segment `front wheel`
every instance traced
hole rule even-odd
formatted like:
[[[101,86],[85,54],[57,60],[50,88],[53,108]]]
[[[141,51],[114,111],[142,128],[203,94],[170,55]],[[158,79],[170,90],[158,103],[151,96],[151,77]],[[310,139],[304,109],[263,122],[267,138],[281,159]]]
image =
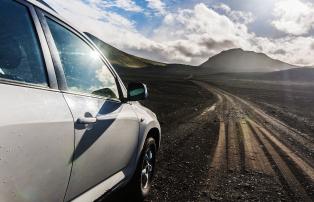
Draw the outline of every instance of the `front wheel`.
[[[130,188],[129,190],[131,195],[134,200],[139,201],[143,201],[145,197],[147,197],[150,191],[155,170],[156,154],[156,143],[154,139],[150,137],[146,139],[142,152],[141,156],[138,163],[137,168],[133,177],[130,183]]]

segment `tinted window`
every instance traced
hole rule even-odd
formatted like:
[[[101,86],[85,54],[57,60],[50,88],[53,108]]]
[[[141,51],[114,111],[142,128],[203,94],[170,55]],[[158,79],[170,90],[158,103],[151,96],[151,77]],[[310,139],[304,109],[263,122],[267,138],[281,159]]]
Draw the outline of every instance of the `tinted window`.
[[[70,31],[59,24],[49,19],[47,19],[48,24],[55,42],[63,67],[68,87],[72,91],[80,92],[99,95],[106,97],[113,98],[117,98],[118,93],[115,81],[115,79],[111,73],[101,59],[99,54],[95,51],[88,45],[76,35]]]
[[[0,0],[0,77],[7,79],[36,84],[47,85],[47,80],[44,65],[37,38],[34,31],[34,28],[28,9],[23,5],[10,0]]]

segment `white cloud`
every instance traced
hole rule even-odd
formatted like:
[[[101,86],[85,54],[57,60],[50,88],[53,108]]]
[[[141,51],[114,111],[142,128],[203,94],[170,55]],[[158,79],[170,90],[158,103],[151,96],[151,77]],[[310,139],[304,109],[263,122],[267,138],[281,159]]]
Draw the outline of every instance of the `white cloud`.
[[[228,13],[232,11],[230,7],[228,5],[221,3],[222,4],[215,5],[214,8],[216,9],[220,9],[225,12]]]
[[[161,15],[165,15],[166,13],[166,6],[164,2],[161,1],[163,0],[146,0],[148,4],[147,6],[156,12]]]
[[[116,13],[103,11],[103,6],[111,7],[111,5],[101,3],[99,5],[99,0],[95,0],[87,4],[82,1],[74,0],[46,0],[57,12],[71,23],[77,27],[82,31],[91,33],[98,37],[104,41],[121,49],[124,50],[133,52],[140,51],[139,54],[144,53],[143,56],[147,52],[149,53],[154,51],[159,52],[164,48],[162,44],[159,44],[149,39],[143,35],[138,32],[135,27],[134,22]]]
[[[46,2],[50,4],[53,8],[65,18],[72,23],[80,28],[84,31],[90,30],[91,29],[100,30],[104,28],[108,29],[112,27],[117,27],[121,29],[130,30],[135,30],[134,26],[134,22],[116,13],[112,12],[107,12],[102,9],[104,6],[105,1],[100,4],[98,0],[91,1],[91,3],[87,4],[81,1],[75,0],[66,0],[68,1],[60,0],[46,0]],[[92,26],[95,24],[100,27]],[[106,6],[110,6],[107,3]]]
[[[133,12],[142,12],[143,10],[140,6],[135,3],[135,1],[129,0],[90,0],[86,2],[86,4],[93,5],[96,7],[104,9],[108,8],[115,7],[128,11]],[[49,2],[52,0],[47,0],[45,1]],[[81,3],[81,1],[78,1],[78,3]]]
[[[193,10],[189,9],[180,10],[177,12],[169,14],[165,17],[161,26],[154,31],[153,39],[160,43],[166,44],[172,54],[169,54],[168,59],[169,60],[177,62],[182,62],[196,64],[221,51],[229,48],[242,47],[247,49],[252,47],[248,41],[253,36],[247,32],[247,27],[243,24],[234,22],[226,16],[220,14],[209,8],[204,4],[201,3],[196,5]]]
[[[307,34],[314,26],[314,4],[307,2],[299,0],[280,0],[275,3],[275,8],[273,14],[275,16],[275,20],[272,21],[272,25],[277,29],[286,33],[294,35],[300,35]]]
[[[241,11],[232,10],[228,5],[222,3],[213,7],[217,10],[220,10],[224,12],[230,19],[236,22],[247,24],[251,23],[255,20],[252,13],[251,12],[247,12]]]
[[[87,4],[78,0],[48,0],[47,2],[72,23],[80,27],[81,30],[89,32],[100,38],[104,41],[121,49],[132,54],[163,62],[174,63],[184,63],[197,65],[223,50],[234,48],[241,48],[246,50],[250,50],[263,52],[273,57],[293,64],[306,65],[314,65],[314,37],[289,36],[277,39],[256,36],[254,33],[248,31],[247,25],[247,21],[240,20],[231,16],[230,13],[233,12],[228,6],[224,7],[227,13],[221,14],[214,9],[208,8],[204,3],[196,4],[192,9],[179,9],[174,12],[169,12],[165,15],[161,24],[153,30],[152,36],[145,36],[137,30],[134,22],[116,13],[107,11],[103,9],[105,6],[109,7],[113,6],[105,3],[99,4],[99,0],[95,0]]]
[[[134,1],[130,0],[116,0],[116,5],[121,8],[123,8],[128,11],[139,12],[143,11],[143,9],[137,5],[136,4]]]
[[[260,47],[259,51],[262,51],[272,57],[292,64],[303,66],[310,66],[314,65],[314,47],[311,46],[314,44],[314,37],[298,37],[289,36],[277,39],[272,39],[256,37],[254,40]]]

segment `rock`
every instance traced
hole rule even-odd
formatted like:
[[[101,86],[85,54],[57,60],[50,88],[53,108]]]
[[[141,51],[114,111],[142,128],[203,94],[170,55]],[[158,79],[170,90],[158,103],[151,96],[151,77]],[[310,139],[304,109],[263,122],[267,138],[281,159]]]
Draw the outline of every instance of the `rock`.
[[[209,197],[210,195],[209,191],[203,191],[202,194],[203,197]]]
[[[222,198],[214,195],[215,194],[210,194],[210,199],[213,200],[217,200],[215,201],[222,200]]]

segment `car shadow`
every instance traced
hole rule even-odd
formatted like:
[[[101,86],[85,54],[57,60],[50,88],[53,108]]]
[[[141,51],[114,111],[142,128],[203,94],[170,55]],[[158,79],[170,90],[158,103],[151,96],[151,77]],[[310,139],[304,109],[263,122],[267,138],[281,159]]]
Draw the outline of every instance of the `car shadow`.
[[[97,200],[94,202],[145,202],[143,201],[137,201],[132,198],[135,198],[131,196],[132,192],[131,194],[127,189],[127,187],[124,187],[111,193],[103,196],[101,197]]]
[[[102,135],[105,135],[106,130],[113,124],[116,119],[116,118],[121,110],[121,103],[110,101],[106,101],[102,106],[98,113],[97,114],[97,119],[96,123],[90,124],[81,124],[77,122],[74,124],[75,130],[85,130],[85,131],[75,149],[71,158],[71,163],[75,161],[91,147]],[[85,118],[92,117],[93,116],[89,113],[85,113]]]

